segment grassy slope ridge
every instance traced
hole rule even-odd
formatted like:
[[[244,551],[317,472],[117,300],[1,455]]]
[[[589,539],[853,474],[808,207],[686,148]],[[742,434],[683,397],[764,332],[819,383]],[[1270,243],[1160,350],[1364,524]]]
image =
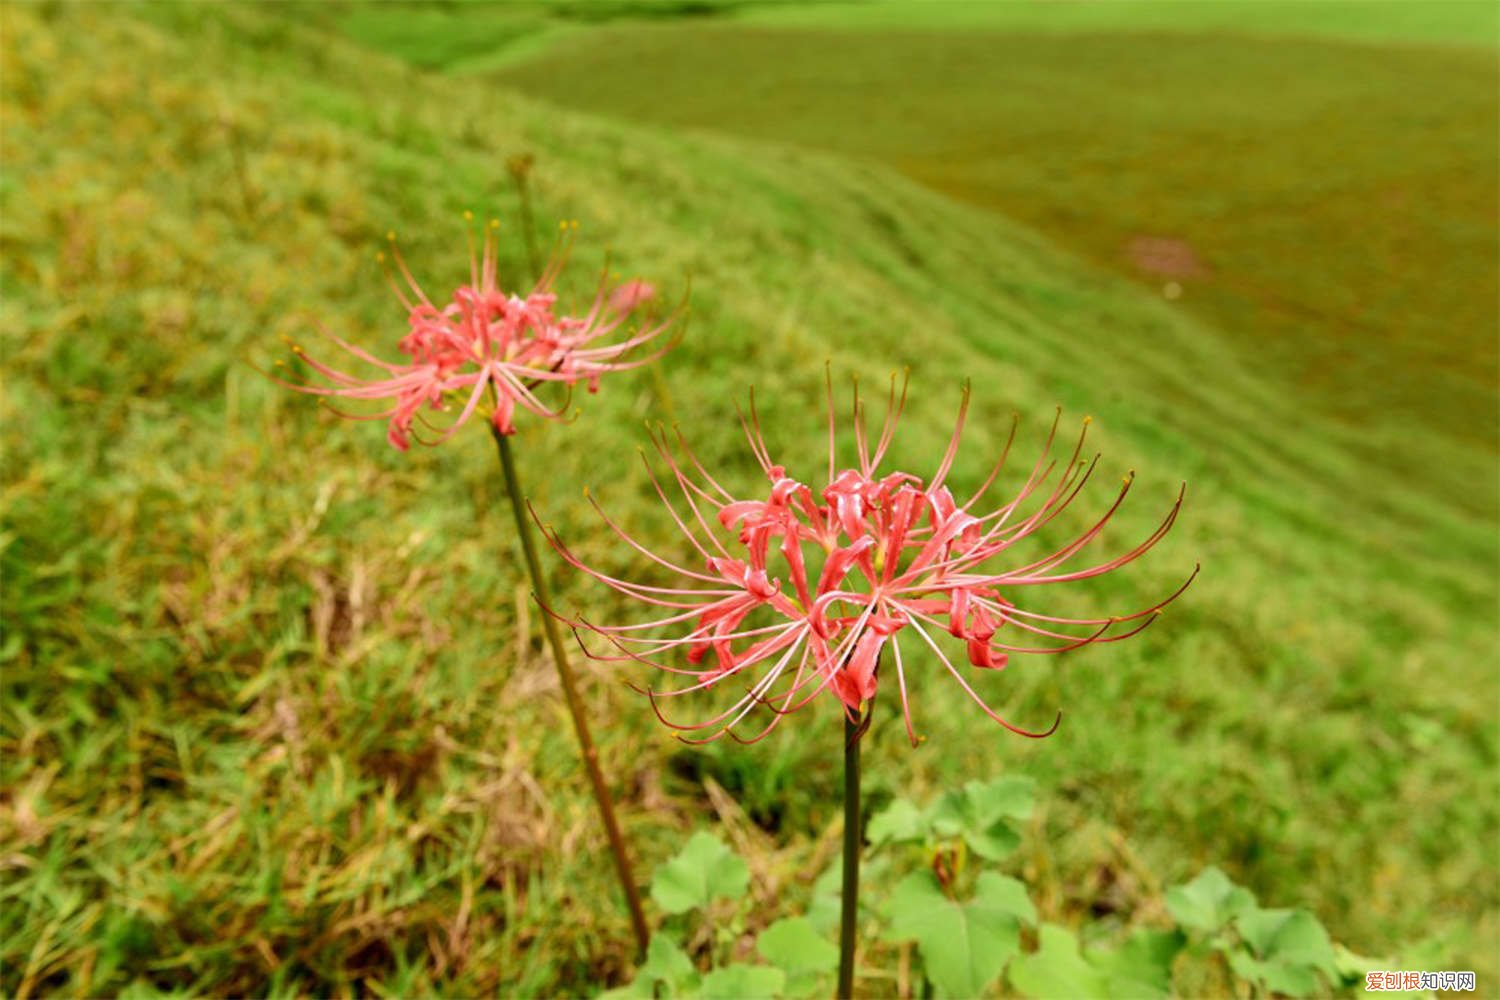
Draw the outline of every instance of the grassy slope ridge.
[[[754,483],[729,407],[753,380],[785,455],[817,454],[822,361],[876,381],[909,364],[915,390],[896,458],[922,468],[949,427],[960,373],[975,380],[977,409],[958,482],[975,483],[1015,408],[1033,448],[1054,404],[1094,415],[1109,474],[1142,473],[1111,544],[1126,544],[1153,524],[1184,477],[1191,505],[1175,534],[1128,578],[1094,588],[1095,606],[1125,607],[1173,584],[1199,558],[1208,568],[1186,602],[1140,641],[1070,659],[1017,664],[983,689],[1021,723],[1068,712],[1060,735],[1038,745],[994,730],[939,676],[915,683],[923,750],[910,752],[888,707],[869,756],[874,789],[928,789],[1009,769],[1038,776],[1046,806],[1018,863],[1053,919],[1076,919],[1107,900],[1123,920],[1149,920],[1164,881],[1217,861],[1277,905],[1312,905],[1341,939],[1371,954],[1431,941],[1433,967],[1480,968],[1497,904],[1484,844],[1497,819],[1485,780],[1495,765],[1493,591],[1490,526],[1402,491],[1341,491],[1359,472],[1339,448],[1302,434],[1294,407],[1236,364],[1203,327],[1017,229],[876,169],[784,149],[665,134],[557,112],[475,82],[428,78],[253,9],[8,7],[4,17],[3,198],[5,609],[0,826],[11,849],[0,899],[0,982],[6,990],[250,992],[585,992],[625,974],[624,929],[612,893],[548,667],[513,631],[523,602],[488,444],[477,430],[436,451],[395,455],[374,426],[345,424],[265,382],[245,362],[269,360],[278,333],[307,338],[314,318],[374,346],[393,342],[400,318],[370,256],[393,225],[414,268],[437,288],[464,275],[461,210],[513,215],[502,163],[512,152],[536,152],[543,216],[584,220],[576,292],[608,245],[620,270],[693,291],[690,335],[663,369],[674,403],[709,462]],[[712,810],[698,779],[715,779],[771,832],[745,824],[765,916],[815,872],[836,807],[835,717],[824,704],[757,747],[687,751],[663,739],[644,705],[597,670],[587,696],[645,868]],[[588,554],[627,566],[579,509],[584,482],[647,538],[669,537],[633,457],[641,420],[663,414],[647,379],[609,383],[571,427],[528,427],[519,442],[539,507]],[[605,614],[622,611],[570,578],[562,600]],[[1211,396],[1189,373],[1223,370]]]

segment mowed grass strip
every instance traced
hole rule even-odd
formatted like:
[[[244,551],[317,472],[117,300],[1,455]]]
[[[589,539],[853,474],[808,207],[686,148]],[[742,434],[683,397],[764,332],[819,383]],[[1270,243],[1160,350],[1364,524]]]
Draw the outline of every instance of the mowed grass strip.
[[[1059,403],[1069,425],[1091,412],[1109,476],[1091,496],[1107,504],[1115,476],[1138,469],[1137,491],[1106,542],[1125,546],[1151,528],[1186,477],[1190,507],[1172,537],[1134,572],[1046,605],[1128,610],[1174,586],[1198,559],[1207,571],[1169,618],[1135,643],[977,679],[997,707],[1024,724],[1067,713],[1061,733],[1040,745],[1008,736],[982,718],[931,661],[910,663],[923,750],[909,751],[896,713],[886,710],[868,750],[872,792],[926,794],[1007,771],[1037,776],[1045,805],[1012,871],[1031,882],[1049,921],[1112,913],[1101,934],[1160,914],[1162,886],[1215,862],[1275,905],[1307,905],[1356,950],[1500,975],[1484,952],[1497,907],[1484,840],[1497,821],[1486,783],[1496,761],[1491,574],[1489,527],[1393,482],[1350,491],[1360,470],[1199,322],[1085,266],[1036,237],[875,168],[810,154],[624,128],[461,81],[427,77],[260,9],[228,7],[7,7],[0,8],[0,124],[7,161],[0,187],[4,633],[0,646],[0,989],[9,994],[585,994],[628,975],[629,941],[549,665],[538,657],[488,442],[477,428],[436,451],[392,452],[379,426],[346,423],[258,373],[285,353],[280,333],[316,348],[318,325],[388,351],[403,323],[373,255],[393,228],[417,273],[442,289],[467,275],[461,211],[503,217],[507,275],[523,260],[505,158],[534,152],[539,218],[584,220],[572,295],[586,294],[607,246],[619,271],[655,280],[670,298],[694,278],[689,336],[662,369],[667,390],[706,462],[732,484],[762,489],[729,406],[755,380],[773,444],[796,468],[820,464],[822,361],[876,385],[909,363],[914,393],[894,461],[924,470],[948,433],[961,376],[975,380],[976,408],[954,486],[976,485],[1019,409],[1027,459]],[[836,835],[839,717],[825,703],[755,748],[682,749],[611,670],[590,668],[586,697],[643,871],[672,854],[688,829],[727,823],[753,845],[752,924],[801,904]],[[648,543],[677,544],[634,454],[662,405],[650,379],[609,382],[571,426],[528,427],[517,442],[538,509],[587,557],[624,574],[645,570],[585,513],[583,484]],[[558,574],[558,601],[602,619],[634,615],[582,581]],[[866,962],[891,968],[898,956],[875,945]]]
[[[1497,394],[1500,360],[1494,304],[1500,293],[1495,221],[1500,211],[1493,159],[1500,136],[1500,93],[1494,49],[1354,44],[1218,32],[1198,35],[1128,30],[1128,16],[1105,34],[942,30],[941,4],[926,30],[877,32],[838,29],[836,10],[822,10],[814,27],[774,29],[707,23],[603,28],[496,73],[492,78],[564,105],[641,121],[796,144],[888,164],[933,188],[1017,219],[1202,317],[1229,338],[1241,360],[1304,405],[1305,420],[1361,429],[1351,445],[1372,472],[1424,484],[1432,497],[1496,517]],[[1134,5],[1148,26],[1154,6]],[[1457,447],[1428,447],[1435,436]]]

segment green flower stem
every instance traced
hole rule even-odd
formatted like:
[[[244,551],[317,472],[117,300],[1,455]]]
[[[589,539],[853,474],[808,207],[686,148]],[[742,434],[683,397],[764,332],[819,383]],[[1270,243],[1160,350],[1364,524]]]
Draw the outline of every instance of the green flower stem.
[[[848,1000],[852,998],[858,905],[859,868],[861,846],[860,741],[867,727],[869,707],[863,717],[845,715],[844,792],[844,822],[838,987],[836,995],[839,1000]]]
[[[598,763],[598,753],[587,724],[583,707],[557,622],[548,611],[551,602],[538,557],[509,440],[491,425],[491,429],[497,443],[500,460],[536,600],[541,607],[544,629],[572,719],[593,793],[600,812],[625,898],[639,952],[644,955],[650,937],[639,894],[611,798]]]

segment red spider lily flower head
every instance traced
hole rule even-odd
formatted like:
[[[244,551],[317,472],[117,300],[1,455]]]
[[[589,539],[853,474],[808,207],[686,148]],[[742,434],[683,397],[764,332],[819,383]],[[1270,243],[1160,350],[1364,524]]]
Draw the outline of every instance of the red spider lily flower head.
[[[871,442],[856,388],[853,420],[859,461],[851,467],[837,467],[831,385],[828,421],[829,453],[824,485],[816,489],[771,460],[753,404],[741,424],[770,487],[759,498],[737,498],[714,479],[678,433],[679,460],[663,434],[655,442],[681,496],[675,505],[653,472],[657,493],[704,568],[691,568],[648,550],[594,505],[623,542],[682,581],[667,587],[619,578],[585,564],[550,531],[548,536],[565,561],[630,598],[665,610],[654,620],[618,626],[571,621],[587,653],[597,659],[647,663],[686,681],[675,688],[647,691],[659,716],[687,742],[708,742],[727,733],[743,743],[761,739],[784,717],[829,689],[852,717],[877,693],[884,654],[889,653],[909,737],[916,746],[901,642],[929,651],[988,716],[1015,733],[1036,737],[1050,735],[1014,726],[989,708],[939,641],[943,632],[956,639],[970,670],[1001,671],[1011,655],[1058,653],[1135,636],[1187,587],[1197,572],[1163,600],[1130,614],[1072,618],[1035,609],[1030,599],[1039,589],[1103,575],[1141,556],[1167,533],[1182,507],[1182,491],[1154,532],[1129,550],[1079,565],[1079,555],[1100,536],[1132,487],[1132,473],[1111,505],[1078,536],[1040,557],[1020,558],[1014,550],[1023,539],[1042,534],[1079,495],[1099,460],[1081,461],[1088,420],[1065,465],[1050,458],[1058,424],[1055,419],[1044,449],[1015,495],[998,506],[980,507],[1003,467],[1015,437],[1015,423],[1001,457],[975,494],[959,504],[945,484],[957,452],[969,400],[966,386],[951,441],[931,477],[880,470],[905,401],[894,382],[879,436]],[[666,719],[663,702],[722,684],[745,690],[729,708],[701,722],[682,724]],[[734,730],[760,705],[770,709],[769,723],[747,739]],[[588,633],[607,644],[596,650],[583,638]]]
[[[390,363],[329,333],[329,339],[358,361],[381,373],[367,378],[313,359],[295,344],[292,351],[329,384],[317,385],[277,380],[294,389],[328,398],[381,402],[384,408],[369,414],[340,413],[353,419],[388,420],[387,440],[399,450],[408,450],[414,422],[426,411],[457,411],[429,444],[445,441],[484,404],[488,395],[488,416],[498,434],[514,434],[517,408],[551,420],[564,417],[573,386],[582,381],[590,393],[597,391],[601,375],[647,364],[671,348],[670,340],[649,354],[625,357],[657,339],[670,327],[673,317],[624,330],[628,320],[655,294],[651,286],[636,279],[611,289],[603,282],[583,315],[559,314],[553,286],[568,257],[575,223],[564,223],[559,248],[531,290],[523,295],[505,292],[498,284],[494,234],[499,221],[490,221],[477,254],[471,242],[471,281],[455,290],[446,304],[436,305],[415,281],[389,234],[400,282],[391,283],[407,314],[408,331],[397,346],[407,360]],[[568,393],[554,406],[542,400],[545,385],[560,384]]]

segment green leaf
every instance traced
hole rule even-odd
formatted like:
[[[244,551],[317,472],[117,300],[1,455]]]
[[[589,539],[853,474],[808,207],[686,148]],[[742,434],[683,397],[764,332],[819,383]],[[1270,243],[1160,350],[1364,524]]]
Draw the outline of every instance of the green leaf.
[[[690,959],[677,945],[661,935],[656,935],[649,942],[646,959],[629,985],[601,994],[599,1000],[636,1000],[655,997],[658,982],[664,986],[663,997],[690,996],[698,983],[698,974]]]
[[[1236,927],[1242,939],[1254,953],[1255,958],[1244,954],[1231,956],[1231,967],[1245,979],[1263,984],[1268,990],[1293,996],[1304,996],[1317,992],[1321,987],[1316,973],[1322,972],[1331,982],[1338,982],[1340,977],[1338,956],[1324,928],[1309,911],[1299,910],[1254,908],[1243,913],[1236,920]]]
[[[808,973],[821,973],[834,969],[838,960],[838,949],[818,933],[806,918],[794,917],[777,921],[765,929],[758,938],[757,949],[768,962],[787,973],[789,979]]]
[[[1347,982],[1363,981],[1367,972],[1395,968],[1400,966],[1402,962],[1359,955],[1341,944],[1334,944],[1335,968],[1342,981]]]
[[[921,810],[908,800],[898,798],[871,819],[866,832],[872,847],[887,843],[897,843],[926,840],[928,832],[928,824]]]
[[[1223,928],[1240,913],[1255,906],[1254,896],[1247,890],[1235,885],[1217,867],[1208,867],[1188,884],[1170,888],[1166,894],[1166,902],[1169,910],[1180,925],[1190,929],[1213,933]]]
[[[1166,932],[1143,930],[1132,935],[1119,949],[1089,953],[1086,960],[1106,978],[1108,996],[1122,1000],[1167,997],[1171,989],[1173,964],[1184,943],[1184,936],[1177,930]]]
[[[704,976],[698,994],[704,1000],[745,1000],[749,998],[768,998],[781,994],[785,984],[785,974],[777,968],[736,963],[712,971]]]
[[[1248,910],[1238,916],[1235,926],[1241,938],[1257,956],[1265,957],[1277,933],[1293,914],[1290,909],[1264,909],[1256,907]]]
[[[839,924],[841,912],[841,865],[837,861],[823,872],[814,883],[812,896],[806,916],[809,923],[820,933],[829,931]]]
[[[1076,939],[1070,931],[1057,925],[1045,924],[1039,930],[1039,948],[1035,953],[1017,957],[1010,967],[1008,978],[1012,986],[1026,995],[1039,998],[1077,997],[1082,998],[1106,996],[1108,988],[1108,977],[1083,959]]]
[[[1331,977],[1337,974],[1337,956],[1327,932],[1311,911],[1297,910],[1281,926],[1270,943],[1267,956],[1282,961],[1299,963],[1327,973]]]
[[[1295,997],[1305,997],[1319,993],[1319,980],[1312,969],[1275,962],[1262,961],[1243,951],[1237,951],[1229,955],[1229,964],[1234,973],[1246,982],[1259,984],[1262,988],[1280,995]]]
[[[805,917],[819,933],[826,933],[838,925],[841,915],[842,887],[842,862],[837,860],[814,881],[813,892]],[[860,869],[860,882],[862,886],[877,885],[888,885],[893,879],[889,873],[893,861],[889,856],[879,854],[865,860]],[[872,912],[873,905],[869,893],[861,894],[859,905],[861,916]]]
[[[1029,926],[1036,926],[1037,914],[1024,884],[1016,879],[991,872],[980,874],[976,885],[975,902],[983,901],[989,907],[1010,914]]]
[[[711,834],[699,831],[691,838],[677,856],[656,871],[652,884],[651,897],[668,914],[682,913],[695,908],[705,908],[719,897],[735,898],[743,895],[748,887],[749,873],[747,865],[719,840]]]
[[[889,940],[916,939],[928,977],[944,995],[963,997],[978,996],[999,974],[1008,960],[1019,952],[1020,919],[1035,920],[1035,912],[1020,883],[991,872],[980,874],[973,899],[963,903],[948,899],[934,873],[922,870],[907,877],[894,890],[889,903],[890,926],[884,936]]]
[[[1029,820],[1033,809],[1035,793],[1035,781],[1029,777],[1007,776],[977,786],[972,782],[968,787],[969,793],[975,800],[977,806],[990,815],[1018,820]]]
[[[1006,777],[988,783],[970,782],[961,789],[950,791],[938,800],[929,817],[931,827],[938,835],[946,837],[958,836],[963,838],[974,852],[989,860],[999,860],[1013,851],[1020,841],[1020,835],[1011,822],[1029,817],[1032,808],[1033,784],[1028,778]]]

